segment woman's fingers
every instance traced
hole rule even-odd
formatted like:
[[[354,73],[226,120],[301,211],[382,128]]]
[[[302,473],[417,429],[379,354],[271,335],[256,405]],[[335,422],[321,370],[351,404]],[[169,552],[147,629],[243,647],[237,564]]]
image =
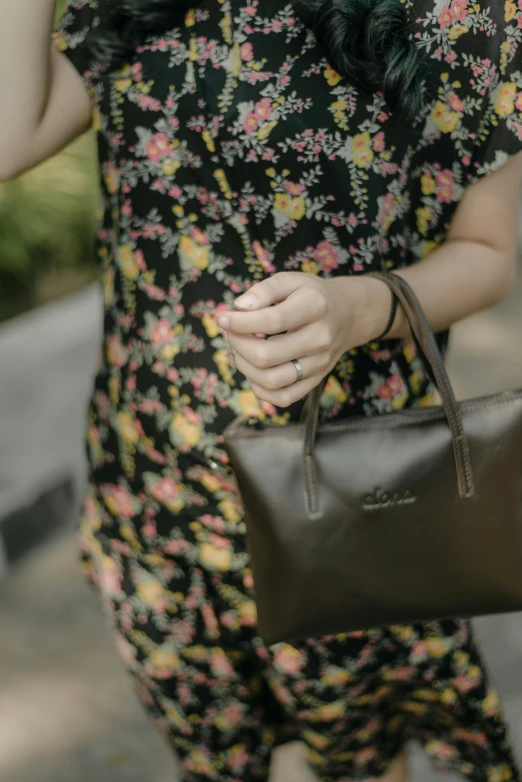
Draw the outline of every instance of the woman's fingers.
[[[270,337],[264,340],[251,336],[239,335],[229,330],[228,335],[229,343],[236,354],[254,366],[260,369],[269,369],[302,357],[317,356],[321,364],[325,366],[329,363],[332,340],[326,321],[309,325],[292,332]]]
[[[320,383],[323,376],[321,373],[297,383],[275,391],[272,391],[254,382],[251,383],[251,387],[257,397],[262,400],[270,403],[280,408],[286,408],[301,399]]]
[[[262,333],[272,335],[280,334],[287,331],[294,330],[318,321],[326,315],[326,300],[321,290],[310,283],[303,285],[281,302],[275,305],[252,311],[229,312],[219,319],[219,324],[224,330],[238,334],[249,334]]]
[[[238,370],[251,382],[261,387],[267,392],[273,392],[297,384],[297,369],[291,361],[269,369],[261,369],[255,366],[237,354],[236,353],[235,363]],[[315,356],[303,357],[298,359],[302,369],[303,380],[308,380],[323,372],[322,360]]]

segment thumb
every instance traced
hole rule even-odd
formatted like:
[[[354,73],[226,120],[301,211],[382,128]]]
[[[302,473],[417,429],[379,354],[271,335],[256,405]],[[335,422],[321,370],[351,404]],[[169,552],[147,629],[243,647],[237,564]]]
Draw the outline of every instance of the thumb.
[[[305,284],[309,275],[298,272],[280,272],[252,286],[247,293],[242,295],[235,300],[234,304],[238,309],[251,311],[267,307],[283,301],[300,287]]]

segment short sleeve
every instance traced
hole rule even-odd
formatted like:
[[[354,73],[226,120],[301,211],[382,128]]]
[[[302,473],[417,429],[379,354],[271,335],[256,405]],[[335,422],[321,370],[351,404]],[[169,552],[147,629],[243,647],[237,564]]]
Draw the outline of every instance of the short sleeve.
[[[98,0],[69,0],[65,10],[59,22],[58,27],[53,36],[54,44],[58,50],[65,54],[78,71],[89,87],[92,87],[94,75],[92,60],[90,54],[89,45],[91,33],[99,26]]]
[[[505,164],[512,157],[522,150],[522,2],[495,0],[494,11],[495,28],[489,43],[468,62],[469,72],[474,93],[481,98],[481,110],[476,127],[470,127],[470,133],[474,141],[472,158],[469,168],[468,180],[471,184]]]

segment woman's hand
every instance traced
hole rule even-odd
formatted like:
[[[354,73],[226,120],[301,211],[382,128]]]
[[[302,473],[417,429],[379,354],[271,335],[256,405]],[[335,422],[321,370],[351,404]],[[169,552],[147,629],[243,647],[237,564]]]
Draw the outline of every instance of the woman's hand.
[[[219,319],[219,324],[226,332],[235,356],[237,369],[247,377],[256,396],[279,407],[286,407],[303,397],[327,375],[345,352],[374,339],[384,328],[389,314],[390,294],[386,286],[378,280],[355,276],[325,280],[310,274],[295,272],[282,272],[256,284],[234,303],[240,311],[228,313]],[[298,360],[302,368],[303,379],[297,382],[297,371],[293,360]]]

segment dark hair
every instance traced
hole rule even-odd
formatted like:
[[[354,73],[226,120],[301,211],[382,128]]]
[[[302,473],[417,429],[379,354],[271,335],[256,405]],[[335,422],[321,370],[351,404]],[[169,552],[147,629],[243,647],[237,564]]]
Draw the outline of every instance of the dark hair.
[[[314,33],[326,50],[332,66],[346,79],[365,91],[373,93],[381,91],[389,108],[408,120],[413,120],[423,108],[423,68],[419,50],[408,34],[409,21],[405,7],[399,0],[307,0],[294,0],[295,13]],[[93,43],[93,52],[106,71],[113,70],[134,57],[136,49],[147,37],[157,35],[179,24],[180,15],[194,4],[194,0],[100,0],[101,22],[100,31]]]

